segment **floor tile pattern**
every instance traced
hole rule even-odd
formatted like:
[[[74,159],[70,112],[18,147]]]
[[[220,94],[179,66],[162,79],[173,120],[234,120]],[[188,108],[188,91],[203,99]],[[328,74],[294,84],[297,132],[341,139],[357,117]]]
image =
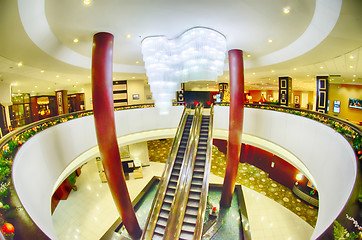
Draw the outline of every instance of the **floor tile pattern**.
[[[289,189],[269,178],[267,173],[259,169],[252,165],[245,163],[239,163],[239,169],[236,182],[253,190],[258,192],[267,197],[272,199],[296,214],[313,227],[315,226],[318,213],[318,209],[310,205],[305,203],[295,196]],[[165,163],[172,144],[173,139],[166,139],[164,140],[154,140],[148,142],[150,161]],[[225,154],[219,151],[217,147],[213,146],[211,172],[217,176],[224,177],[226,166],[226,158]]]

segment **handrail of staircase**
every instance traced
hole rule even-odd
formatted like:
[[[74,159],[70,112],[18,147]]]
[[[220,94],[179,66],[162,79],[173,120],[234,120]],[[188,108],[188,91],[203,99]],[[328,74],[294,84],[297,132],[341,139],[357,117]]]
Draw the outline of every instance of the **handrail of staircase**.
[[[177,130],[168,158],[166,162],[165,168],[158,186],[155,197],[151,206],[150,212],[147,219],[144,232],[143,231],[142,239],[152,239],[153,234],[156,226],[157,221],[162,205],[166,192],[168,183],[170,179],[173,167],[181,140],[181,139],[186,122],[187,118],[191,111],[191,109],[185,106],[180,122],[178,126]]]

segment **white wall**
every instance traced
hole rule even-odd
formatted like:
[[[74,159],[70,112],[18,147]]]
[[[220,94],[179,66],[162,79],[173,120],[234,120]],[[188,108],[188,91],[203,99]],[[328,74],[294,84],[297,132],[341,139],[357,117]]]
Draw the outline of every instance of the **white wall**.
[[[340,213],[348,199],[355,183],[357,170],[355,155],[351,146],[341,135],[331,128],[313,120],[295,115],[273,111],[249,108],[246,108],[244,117],[243,132],[247,134],[261,138],[276,144],[289,151],[302,161],[313,177],[319,194],[319,209],[317,223],[312,238],[317,238],[334,220]],[[229,116],[229,107],[215,107],[214,126],[215,129],[228,129],[228,121],[225,116]]]
[[[348,142],[339,134],[331,128],[312,120],[294,115],[273,111],[245,108],[244,133],[253,136],[261,138],[280,146],[288,150],[303,162],[312,175],[319,192],[320,204],[317,223],[312,239],[318,237],[330,225],[340,212],[348,199],[355,181],[357,168],[354,152]],[[52,225],[50,200],[58,178],[64,170],[75,158],[96,145],[96,138],[94,129],[93,116],[88,116],[57,125],[42,132],[29,139],[20,149],[14,160],[13,169],[13,180],[15,188],[25,209],[38,226],[52,239],[57,239]],[[117,136],[122,136],[157,129],[177,128],[183,107],[172,107],[169,115],[159,115],[155,108],[138,109],[115,112]],[[215,107],[214,129],[228,130],[228,107]]]
[[[51,200],[53,189],[62,173],[73,160],[84,152],[93,147],[97,144],[93,116],[87,116],[60,124],[45,130],[37,134],[31,138],[21,147],[16,155],[13,166],[13,183],[20,200],[28,214],[33,220],[48,237],[53,240],[57,239],[51,218]],[[169,115],[159,115],[155,108],[149,108],[119,111],[115,112],[117,137],[129,134],[152,130],[177,128],[184,107],[172,107]]]

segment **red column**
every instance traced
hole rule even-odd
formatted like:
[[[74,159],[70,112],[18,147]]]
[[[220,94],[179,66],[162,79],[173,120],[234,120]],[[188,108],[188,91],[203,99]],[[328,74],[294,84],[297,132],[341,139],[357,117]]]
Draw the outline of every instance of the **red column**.
[[[113,96],[112,68],[113,62],[113,34],[102,32],[94,35],[93,43],[92,64],[92,83],[93,105],[95,124],[99,149],[102,159],[105,172],[114,201],[119,211],[123,222],[130,236],[137,238],[141,237],[142,231],[139,225],[131,202],[124,175],[117,143],[114,117]]]
[[[235,183],[238,170],[238,166],[242,144],[242,130],[243,124],[244,102],[244,79],[243,56],[243,51],[236,49],[228,51],[229,57],[229,62],[230,102],[229,125],[228,150],[227,151],[227,163],[220,205],[223,207],[230,207],[235,186]]]

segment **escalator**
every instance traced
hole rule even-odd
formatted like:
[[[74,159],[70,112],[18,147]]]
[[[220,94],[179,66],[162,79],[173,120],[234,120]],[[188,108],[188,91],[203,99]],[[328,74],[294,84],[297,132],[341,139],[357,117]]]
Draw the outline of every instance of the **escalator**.
[[[202,117],[198,144],[195,158],[193,166],[191,181],[186,208],[180,235],[180,239],[193,239],[197,225],[197,220],[199,212],[201,206],[200,204],[201,196],[204,184],[205,170],[206,163],[207,159],[207,154],[209,134],[210,120],[210,116],[204,115]]]
[[[164,234],[168,218],[170,214],[171,206],[174,200],[175,194],[179,180],[182,165],[185,154],[186,149],[189,139],[190,131],[194,117],[193,115],[188,115],[186,122],[179,147],[177,152],[176,157],[171,173],[170,179],[167,186],[165,195],[156,224],[152,240],[153,239],[162,239]]]
[[[168,160],[166,164],[164,173],[160,181],[158,189],[147,221],[145,230],[141,239],[201,239],[208,192],[208,182],[210,169],[211,159],[212,129],[213,119],[213,108],[211,108],[209,113],[204,113],[202,106],[198,106],[196,109],[183,114]]]

